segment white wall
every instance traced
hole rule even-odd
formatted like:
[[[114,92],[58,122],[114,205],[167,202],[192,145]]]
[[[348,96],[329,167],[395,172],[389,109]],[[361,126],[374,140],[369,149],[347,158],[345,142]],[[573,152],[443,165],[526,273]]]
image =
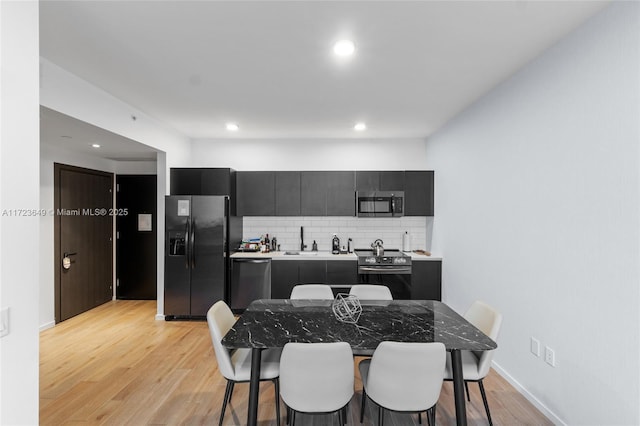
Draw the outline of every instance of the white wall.
[[[419,139],[339,139],[275,140],[271,139],[261,140],[234,139],[216,140],[199,140],[192,141],[192,167],[229,167],[239,170],[425,170],[425,140]]]
[[[456,118],[427,142],[428,167],[435,170],[437,177],[434,243],[444,256],[443,283],[445,301],[462,311],[475,299],[483,299],[505,315],[495,360],[501,371],[550,414],[555,422],[576,425],[639,425],[640,331],[639,286],[640,198],[640,81],[640,5],[635,2],[615,2]],[[529,352],[529,340],[532,335],[555,350],[555,369]]]
[[[1,96],[0,111],[0,211],[5,214],[0,215],[0,307],[10,309],[9,327],[11,332],[0,340],[0,425],[33,425],[38,423],[38,379],[39,351],[37,306],[38,302],[38,230],[39,220],[37,216],[21,216],[10,212],[20,209],[33,211],[39,208],[38,189],[38,157],[39,137],[38,74],[38,2],[9,2],[1,1],[0,6],[0,89]]]

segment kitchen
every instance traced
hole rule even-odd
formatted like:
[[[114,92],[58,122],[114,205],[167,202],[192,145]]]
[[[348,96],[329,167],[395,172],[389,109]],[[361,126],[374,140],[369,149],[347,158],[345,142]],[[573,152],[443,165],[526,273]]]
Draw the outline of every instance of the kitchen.
[[[335,292],[349,291],[350,285],[357,283],[387,284],[397,299],[441,299],[441,257],[426,255],[427,229],[433,221],[434,173],[429,171],[238,171],[226,168],[218,169],[171,168],[171,195],[167,201],[168,246],[173,248],[173,235],[180,235],[191,222],[196,229],[196,197],[190,202],[190,195],[203,196],[229,196],[229,217],[225,217],[229,234],[230,280],[216,284],[218,291],[207,299],[210,303],[225,296],[235,311],[240,312],[253,300],[263,298],[287,298],[294,284],[313,283],[333,284]],[[197,310],[167,308],[187,298],[189,283],[180,284],[184,297],[171,279],[165,281],[165,315],[172,317],[184,315],[203,316],[206,310],[204,305]],[[185,274],[183,256],[202,249],[189,248],[179,254],[169,253],[165,258],[168,274]],[[193,203],[193,218],[172,216],[177,203]],[[386,257],[363,253],[372,250],[373,242],[377,243],[377,251]],[[211,271],[199,271],[192,267],[191,274],[211,275]],[[215,176],[224,184],[206,183]],[[215,262],[201,258],[193,261],[200,264]],[[410,245],[414,238],[418,245],[414,251]],[[398,273],[387,270],[390,266],[398,267]],[[199,242],[197,231],[191,240]],[[432,260],[430,264],[422,264],[421,260]]]
[[[490,297],[505,311],[505,328],[495,362],[524,395],[539,403],[557,423],[637,424],[637,380],[627,377],[637,377],[637,256],[637,119],[637,5],[630,2],[613,2],[565,37],[558,38],[535,58],[496,83],[485,96],[427,139],[406,134],[400,139],[389,134],[380,139],[323,134],[307,139],[299,132],[294,140],[273,140],[273,133],[263,140],[224,135],[212,140],[202,136],[189,139],[165,127],[150,116],[92,85],[90,76],[79,77],[43,57],[38,65],[39,50],[37,45],[38,19],[30,11],[16,20],[22,27],[4,25],[14,11],[2,2],[3,46],[21,39],[20,51],[3,49],[3,67],[8,56],[29,71],[11,74],[22,94],[10,100],[19,107],[28,102],[49,107],[155,148],[156,161],[87,160],[86,155],[65,155],[87,167],[136,171],[144,168],[158,175],[158,206],[169,189],[169,167],[234,167],[240,170],[436,170],[436,213],[430,226],[432,249],[443,256],[443,299],[462,311],[472,299]],[[2,342],[9,355],[37,352],[37,331],[52,319],[49,270],[53,264],[50,227],[44,219],[39,229],[23,222],[2,223],[3,241],[18,241],[17,250],[2,250],[3,305],[11,305],[15,329]],[[2,150],[3,175],[2,206],[20,208],[18,200],[46,207],[51,193],[49,163],[63,154],[59,148],[42,148],[43,164],[37,162],[38,134],[25,134],[24,129],[37,128],[37,108],[30,108],[32,120],[27,125],[19,114],[13,122],[10,109],[3,108],[3,123],[14,150]],[[3,395],[3,417],[16,412],[11,406],[32,408],[22,411],[37,415],[37,380],[20,381],[3,363],[3,384],[22,383],[10,397]],[[552,368],[528,350],[531,335],[557,350],[557,366]],[[40,272],[17,253],[32,252],[35,246],[40,253]],[[37,362],[18,356],[12,358],[29,373],[37,369]],[[584,357],[584,345],[595,336],[600,340],[593,357]],[[9,186],[13,176],[23,177],[28,193]],[[40,294],[40,315],[34,315],[33,294]],[[614,324],[618,322],[630,325],[630,338]],[[30,336],[18,345],[11,336]],[[620,407],[611,414],[600,408],[612,406]],[[533,3],[518,3],[522,9],[535,8]],[[597,319],[585,327],[580,318]],[[17,36],[4,38],[6,28]],[[624,341],[624,350],[610,351]],[[197,87],[198,79],[194,76],[189,87]],[[31,57],[33,63],[24,64],[23,57]]]

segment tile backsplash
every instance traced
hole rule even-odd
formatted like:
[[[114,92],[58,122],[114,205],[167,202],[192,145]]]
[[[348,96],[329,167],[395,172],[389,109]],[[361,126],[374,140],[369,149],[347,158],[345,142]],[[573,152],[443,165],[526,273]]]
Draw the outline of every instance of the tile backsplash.
[[[431,250],[431,235],[433,227],[433,217],[372,218],[342,217],[258,217],[252,216],[243,218],[243,238],[254,238],[268,233],[271,239],[275,236],[282,250],[300,250],[300,228],[304,226],[304,241],[307,246],[306,250],[312,250],[313,240],[317,242],[318,250],[325,251],[331,250],[331,243],[334,232],[339,237],[341,246],[347,247],[347,239],[352,238],[354,248],[369,248],[374,240],[381,239],[384,243],[384,249],[402,249],[402,237],[405,231],[409,233],[412,250],[419,249]]]

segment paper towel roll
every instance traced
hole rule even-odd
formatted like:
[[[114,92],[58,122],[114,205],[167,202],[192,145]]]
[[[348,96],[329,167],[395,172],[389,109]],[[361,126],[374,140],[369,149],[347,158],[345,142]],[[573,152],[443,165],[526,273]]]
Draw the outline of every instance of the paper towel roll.
[[[403,234],[402,241],[403,251],[406,252],[410,252],[411,250],[411,236],[407,233],[409,232],[405,232],[405,234]]]

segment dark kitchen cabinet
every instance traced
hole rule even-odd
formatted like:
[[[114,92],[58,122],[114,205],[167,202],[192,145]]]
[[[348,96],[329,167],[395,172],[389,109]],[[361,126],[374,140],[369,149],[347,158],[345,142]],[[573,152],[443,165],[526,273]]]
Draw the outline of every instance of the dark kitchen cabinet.
[[[272,298],[289,298],[293,286],[297,284],[352,284],[357,283],[357,260],[343,260],[299,260],[276,260],[272,261],[272,274],[271,278]]]
[[[404,171],[356,171],[356,191],[402,191],[404,188]]]
[[[272,261],[271,278],[271,298],[276,299],[288,299],[290,296],[292,288],[298,283],[298,262],[291,260]]]
[[[327,186],[327,201],[326,212],[327,216],[355,216],[355,173],[352,171],[334,171],[330,172],[325,172],[325,179]]]
[[[227,195],[230,199],[230,214],[236,216],[236,171],[229,168],[170,168],[170,195]]]
[[[202,195],[202,169],[196,168],[170,168],[170,195]]]
[[[335,285],[338,284],[356,284],[358,281],[357,264],[357,260],[351,261],[340,260],[336,261],[327,261],[326,270],[327,268],[327,283]]]
[[[235,195],[235,170],[228,168],[170,168],[170,195],[226,195],[231,196]]]
[[[279,171],[275,173],[275,214],[278,216],[301,216],[301,173],[298,171]]]
[[[441,284],[442,262],[434,260],[424,261],[416,261],[412,262],[411,295],[412,300],[441,300]]]
[[[379,176],[379,172],[375,171],[356,171],[356,191],[375,191],[379,189],[380,183]]]
[[[405,179],[404,189],[405,197],[405,216],[434,216],[434,171],[404,171]]]
[[[326,216],[327,214],[326,206],[327,198],[327,186],[324,180],[325,176],[324,172],[314,171],[303,171],[300,176],[301,178],[301,206],[300,208],[302,216]]]
[[[238,216],[275,216],[275,172],[271,171],[242,171],[237,173],[236,177],[237,193],[236,207]]]
[[[300,176],[301,178],[301,216],[355,216],[355,204],[354,171],[303,171]]]
[[[300,284],[313,284],[320,283],[318,284],[326,283],[327,278],[326,271],[326,261],[322,260],[301,260],[296,262],[298,265],[298,279]]]

